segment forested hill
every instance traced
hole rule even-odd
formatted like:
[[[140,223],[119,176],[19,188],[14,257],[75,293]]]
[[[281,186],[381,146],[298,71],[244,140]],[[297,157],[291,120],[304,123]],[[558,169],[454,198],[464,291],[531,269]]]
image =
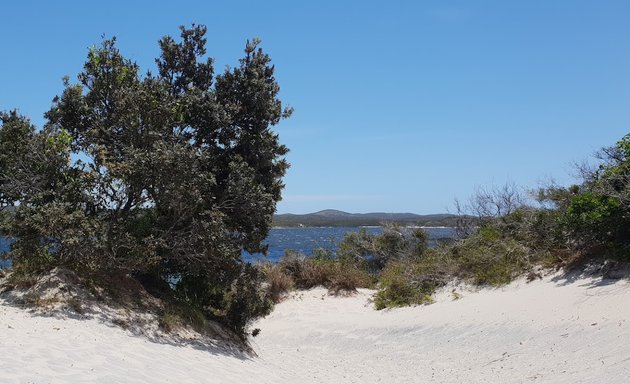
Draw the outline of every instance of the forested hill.
[[[280,214],[274,215],[273,221],[273,225],[277,227],[291,227],[304,226],[308,227],[325,226],[378,226],[385,222],[391,222],[406,225],[431,226],[455,226],[457,218],[457,216],[452,214],[440,214],[420,215],[409,213],[373,213],[357,214],[334,210],[329,209],[313,213],[305,214]]]

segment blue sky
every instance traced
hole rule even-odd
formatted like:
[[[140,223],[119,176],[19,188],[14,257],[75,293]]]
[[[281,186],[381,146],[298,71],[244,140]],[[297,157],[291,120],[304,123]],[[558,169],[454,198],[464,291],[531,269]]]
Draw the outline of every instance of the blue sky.
[[[216,59],[217,70],[237,63],[247,38],[258,36],[274,61],[283,101],[295,108],[294,116],[277,127],[282,142],[291,149],[288,159],[292,166],[285,179],[284,200],[278,204],[278,212],[305,213],[327,208],[358,212],[375,211],[433,213],[452,209],[454,198],[466,199],[477,187],[512,183],[534,187],[552,178],[562,185],[574,181],[572,164],[588,158],[600,147],[612,144],[630,130],[630,1],[331,1],[303,2],[269,1],[181,1],[177,2],[107,1],[89,5],[79,1],[15,1],[3,4],[0,31],[0,110],[17,108],[40,126],[53,96],[61,92],[64,74],[74,79],[84,63],[88,46],[99,43],[102,35],[117,36],[121,51],[147,69],[155,68],[153,59],[159,55],[157,40],[165,34],[178,35],[178,25],[196,23],[208,25],[208,53]]]

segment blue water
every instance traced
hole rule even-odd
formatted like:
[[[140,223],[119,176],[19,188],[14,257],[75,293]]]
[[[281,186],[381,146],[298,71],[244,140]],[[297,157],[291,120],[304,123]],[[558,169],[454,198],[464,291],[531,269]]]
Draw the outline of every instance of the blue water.
[[[6,238],[0,237],[0,255],[5,253],[9,251],[10,243]],[[5,260],[0,259],[0,269],[8,267],[11,265],[11,261]]]
[[[309,256],[317,248],[322,248],[334,251],[347,232],[357,232],[361,229],[357,227],[305,227],[303,228],[272,228],[265,242],[269,247],[268,256],[254,255],[244,252],[243,256],[246,261],[253,261],[261,259],[275,262],[283,255],[286,249],[294,250]],[[435,227],[433,228],[424,228],[425,232],[427,233],[430,247],[435,247],[440,239],[451,239],[455,237],[455,232],[454,228]],[[366,227],[365,229],[372,234],[379,234],[383,231],[381,227]]]
[[[243,258],[247,261],[266,260],[274,262],[279,260],[287,249],[295,250],[306,255],[312,254],[315,249],[320,248],[336,251],[337,246],[341,241],[346,233],[351,232],[357,232],[361,229],[357,227],[306,227],[302,228],[272,228],[265,242],[269,247],[268,257],[259,254],[253,255],[243,251]],[[434,227],[436,228],[423,228],[427,234],[430,248],[436,246],[439,239],[450,239],[455,237],[455,232],[453,228]],[[9,250],[9,242],[4,238],[0,237],[0,254]],[[367,232],[373,234],[379,234],[383,231],[381,227],[366,227]],[[0,268],[4,268],[10,265],[10,261],[4,260],[0,260]]]

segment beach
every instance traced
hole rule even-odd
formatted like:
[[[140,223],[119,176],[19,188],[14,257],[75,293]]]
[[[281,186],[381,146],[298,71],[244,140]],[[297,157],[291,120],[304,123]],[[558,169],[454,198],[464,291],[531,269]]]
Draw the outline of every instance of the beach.
[[[240,353],[218,346],[184,346],[147,339],[98,320],[37,313],[3,303],[0,308],[0,383],[107,383],[118,382],[141,383],[531,383],[625,383],[630,376],[630,284],[627,280],[603,280],[598,277],[579,277],[556,273],[528,283],[523,278],[503,288],[473,290],[464,286],[450,286],[440,291],[432,305],[375,311],[370,301],[373,291],[362,289],[351,297],[332,297],[322,288],[294,292],[276,307],[272,314],[254,324],[262,333],[249,340],[256,355]]]

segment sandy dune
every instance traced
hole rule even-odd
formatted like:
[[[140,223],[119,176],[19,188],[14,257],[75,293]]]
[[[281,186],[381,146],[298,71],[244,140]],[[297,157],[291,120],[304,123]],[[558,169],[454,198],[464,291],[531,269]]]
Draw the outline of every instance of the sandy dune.
[[[64,319],[30,314],[22,309],[5,305],[0,306],[0,383],[298,383],[630,383],[630,282],[587,279],[568,280],[557,275],[530,283],[518,282],[502,289],[469,292],[458,290],[464,297],[453,301],[450,288],[439,295],[437,303],[429,306],[375,312],[368,302],[372,291],[363,290],[352,298],[327,297],[324,289],[298,292],[277,307],[273,314],[255,324],[263,332],[251,342],[259,357],[252,358],[215,348],[184,347],[151,341],[95,320]]]

